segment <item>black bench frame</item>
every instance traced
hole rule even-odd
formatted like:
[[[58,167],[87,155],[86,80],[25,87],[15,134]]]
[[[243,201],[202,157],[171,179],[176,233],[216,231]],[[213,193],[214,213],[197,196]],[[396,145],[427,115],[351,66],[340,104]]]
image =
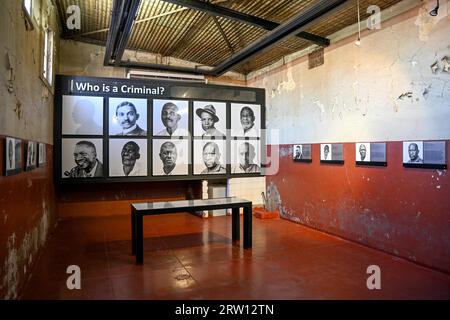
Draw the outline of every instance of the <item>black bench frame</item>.
[[[243,218],[243,233],[244,241],[243,245],[244,249],[250,249],[252,246],[252,202],[248,200],[232,197],[223,198],[196,200],[184,200],[164,202],[158,202],[148,203],[158,208],[139,208],[147,203],[135,203],[131,204],[131,223],[132,245],[132,254],[136,256],[136,264],[143,264],[143,217],[147,215],[168,214],[173,213],[188,212],[192,213],[205,210],[232,209],[232,241],[240,240],[240,208],[243,208],[244,217]]]

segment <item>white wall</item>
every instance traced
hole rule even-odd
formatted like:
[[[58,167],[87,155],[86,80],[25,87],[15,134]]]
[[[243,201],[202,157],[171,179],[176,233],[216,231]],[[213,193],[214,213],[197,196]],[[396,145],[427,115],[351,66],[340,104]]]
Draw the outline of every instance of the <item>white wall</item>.
[[[251,87],[266,87],[267,123],[268,129],[280,129],[280,142],[268,140],[268,143],[278,144],[372,141],[391,141],[413,139],[450,139],[450,73],[443,72],[441,60],[445,55],[450,59],[450,14],[447,14],[447,3],[442,3],[439,17],[433,18],[428,15],[428,8],[417,7],[383,24],[380,31],[368,31],[363,34],[360,48],[354,44],[355,36],[340,41],[325,50],[325,64],[309,71],[306,58],[300,58],[282,67],[253,74],[248,82]],[[434,75],[429,67],[437,60],[440,64],[440,70]],[[403,94],[412,93],[411,97],[398,98]]]

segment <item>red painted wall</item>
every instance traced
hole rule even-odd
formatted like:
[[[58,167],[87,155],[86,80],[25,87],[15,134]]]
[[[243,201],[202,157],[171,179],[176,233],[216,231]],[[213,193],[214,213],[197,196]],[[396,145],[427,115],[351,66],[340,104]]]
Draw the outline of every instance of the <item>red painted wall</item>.
[[[20,293],[33,267],[40,250],[45,243],[46,238],[53,228],[56,221],[56,205],[53,179],[52,146],[46,145],[47,162],[44,166],[28,172],[23,172],[13,176],[4,177],[4,151],[5,137],[0,135],[0,166],[1,170],[0,181],[0,299],[5,298],[9,299],[16,298]],[[24,166],[25,146],[26,141],[22,139],[22,167]]]
[[[312,145],[313,163],[292,162],[292,145],[280,145],[280,169],[276,175],[267,176],[267,186],[280,195],[282,216],[287,219],[357,242],[373,247],[446,272],[450,272],[450,174],[445,170],[406,168],[402,167],[402,142],[388,142],[387,147],[387,167],[355,166],[355,143],[344,143],[344,165],[320,164],[320,144]],[[450,159],[450,148],[447,140],[447,159]]]
[[[65,185],[57,186],[57,201],[58,211],[60,218],[100,217],[101,216],[124,215],[130,214],[130,203],[137,202],[175,200],[187,199],[189,191],[194,198],[201,198],[201,181],[173,181],[169,182],[150,182],[128,183],[95,184],[83,185]]]

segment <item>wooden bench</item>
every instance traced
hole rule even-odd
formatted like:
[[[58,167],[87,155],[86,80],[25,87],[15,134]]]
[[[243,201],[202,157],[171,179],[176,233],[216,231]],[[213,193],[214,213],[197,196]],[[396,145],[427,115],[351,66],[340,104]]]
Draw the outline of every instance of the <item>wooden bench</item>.
[[[228,209],[232,209],[232,241],[240,240],[240,208],[243,208],[244,217],[243,220],[243,233],[244,241],[243,245],[244,249],[248,249],[252,247],[252,203],[251,201],[235,197],[228,197],[224,198],[187,200],[159,202],[135,203],[131,204],[131,222],[132,244],[132,254],[136,256],[136,264],[143,264],[143,217],[146,215],[166,214],[184,212],[192,212],[207,210]]]

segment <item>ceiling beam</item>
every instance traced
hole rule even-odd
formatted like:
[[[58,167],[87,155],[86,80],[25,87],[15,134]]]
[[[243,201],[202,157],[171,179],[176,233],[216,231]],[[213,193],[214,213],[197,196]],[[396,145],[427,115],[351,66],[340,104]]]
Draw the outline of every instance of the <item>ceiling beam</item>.
[[[134,22],[139,8],[140,0],[114,0],[111,20],[107,38],[104,62],[105,65],[113,65],[118,66],[122,58],[126,46],[130,37],[132,28]]]
[[[233,55],[217,66],[213,68],[212,72],[215,76],[219,76],[231,68],[247,60],[256,54],[268,49],[277,43],[305,28],[309,27],[318,20],[326,17],[340,9],[349,1],[347,0],[319,0],[311,6],[297,14],[286,22],[251,44],[237,53]]]
[[[222,17],[233,20],[267,30],[271,31],[280,26],[280,24],[254,16],[247,14],[225,7],[198,0],[162,0],[168,2],[200,11],[206,12],[213,15]],[[324,47],[329,46],[330,40],[326,38],[303,31],[295,35],[298,37]]]
[[[141,69],[148,70],[150,69],[155,70],[168,71],[184,73],[188,74],[211,75],[212,77],[213,73],[207,69],[202,69],[191,67],[174,66],[172,65],[157,64],[137,62],[129,61],[120,61],[119,66],[121,67],[135,69]]]
[[[214,22],[220,33],[230,51],[233,55],[235,52],[235,51],[231,43],[225,33],[218,20],[215,16],[211,17],[213,18]]]

